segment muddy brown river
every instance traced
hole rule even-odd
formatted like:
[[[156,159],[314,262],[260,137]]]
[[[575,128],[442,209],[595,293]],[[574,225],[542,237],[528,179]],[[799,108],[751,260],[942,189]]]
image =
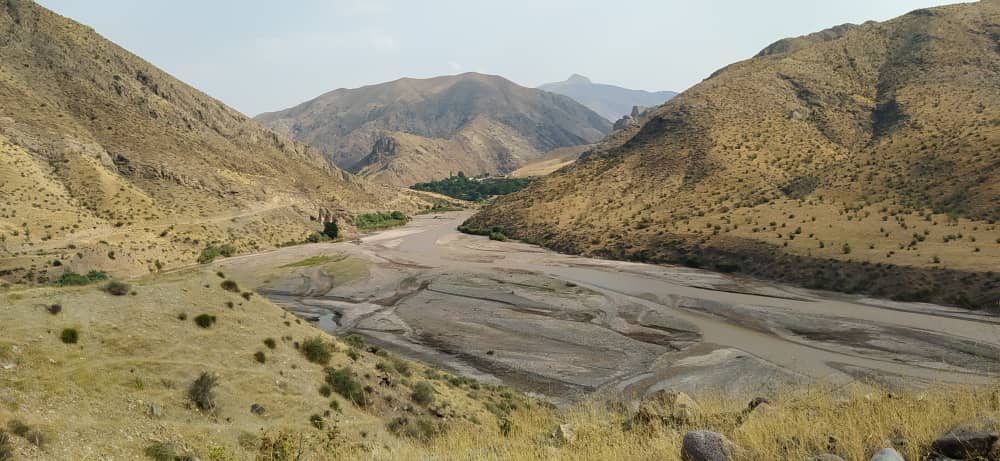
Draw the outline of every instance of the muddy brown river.
[[[357,333],[395,353],[486,382],[504,383],[562,404],[589,396],[608,398],[638,396],[660,389],[674,389],[696,394],[711,392],[739,396],[756,394],[792,383],[819,381],[834,383],[873,382],[896,386],[919,386],[931,383],[973,383],[994,381],[1000,371],[1000,318],[955,308],[915,303],[903,303],[808,290],[689,268],[602,260],[564,255],[516,242],[499,242],[459,233],[456,229],[469,212],[419,216],[404,227],[369,235],[357,242],[307,245],[227,259],[217,264],[281,306],[333,334]]]

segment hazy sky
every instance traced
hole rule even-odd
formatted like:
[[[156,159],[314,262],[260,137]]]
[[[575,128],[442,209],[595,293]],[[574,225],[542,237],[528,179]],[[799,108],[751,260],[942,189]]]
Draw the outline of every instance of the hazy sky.
[[[335,88],[360,86],[404,77],[426,77],[472,71],[502,75],[522,85],[534,86],[580,73],[598,82],[651,90],[684,90],[726,64],[749,57],[778,38],[807,34],[839,23],[889,19],[914,9],[947,3],[933,0],[687,0],[495,0],[267,0],[38,0],[42,5],[84,24],[184,81],[249,115],[286,108]]]

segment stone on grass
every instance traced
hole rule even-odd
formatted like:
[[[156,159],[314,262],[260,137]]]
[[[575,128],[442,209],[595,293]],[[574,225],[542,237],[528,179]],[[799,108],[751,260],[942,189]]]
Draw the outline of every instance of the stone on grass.
[[[709,431],[693,431],[685,434],[683,438],[681,456],[684,461],[729,461],[734,459],[738,450],[735,444],[721,434]]]
[[[963,429],[955,429],[934,441],[931,448],[934,453],[951,458],[962,459],[974,459],[987,458],[998,439],[997,433],[986,431],[975,431]]]
[[[891,448],[884,448],[874,454],[870,461],[906,461],[895,449]]]
[[[552,432],[552,437],[557,443],[562,445],[567,444],[573,444],[576,440],[576,433],[572,424],[565,423],[565,424],[558,424]]]

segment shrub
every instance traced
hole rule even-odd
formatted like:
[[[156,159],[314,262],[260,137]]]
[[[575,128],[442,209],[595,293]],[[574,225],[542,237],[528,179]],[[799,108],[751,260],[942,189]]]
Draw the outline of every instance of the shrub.
[[[364,347],[364,340],[360,335],[353,334],[343,338],[343,341],[351,347],[356,349],[360,349]]]
[[[356,350],[352,349],[347,349],[346,354],[352,361],[356,361],[358,360],[360,355],[359,354]]]
[[[423,442],[427,442],[444,433],[444,426],[431,418],[425,417],[412,418],[405,416],[401,416],[394,419],[387,424],[387,429],[392,433],[398,436],[415,439]]]
[[[60,337],[61,341],[66,344],[76,344],[79,339],[79,332],[74,328],[67,328],[61,331]]]
[[[240,289],[238,285],[235,281],[227,279],[220,283],[221,288],[227,291],[235,293],[240,293]]]
[[[847,254],[851,253],[851,248],[849,244],[848,243],[844,243],[846,244],[843,244],[842,249],[843,254]]]
[[[54,283],[55,285],[62,286],[80,286],[85,285],[109,279],[106,273],[93,270],[84,275],[71,271],[64,272]]]
[[[317,336],[304,340],[300,347],[300,350],[307,360],[313,363],[324,365],[328,364],[331,358],[332,350],[332,345],[328,344],[321,336]]]
[[[5,431],[0,431],[0,461],[9,461],[13,460],[13,448],[10,442],[10,437]]]
[[[272,338],[268,338],[264,339],[263,343],[270,349],[272,349],[272,350],[276,348],[276,341]]]
[[[318,390],[320,394],[321,395],[325,397],[330,397],[333,391],[331,386],[328,384],[324,384],[320,386]]]
[[[8,422],[8,430],[15,435],[21,437],[25,437],[27,433],[31,430],[30,426],[22,421],[17,419],[15,419]]]
[[[147,456],[155,461],[173,461],[188,460],[192,457],[178,455],[176,445],[172,442],[155,442],[145,448],[144,452]]]
[[[202,251],[196,261],[201,264],[205,264],[214,261],[218,256],[229,257],[235,254],[235,248],[229,244],[225,244],[220,246],[210,245],[204,249]]]
[[[261,351],[257,351],[254,355],[254,359],[259,363],[263,364],[266,363],[266,357],[265,353]]]
[[[317,429],[322,430],[324,427],[324,422],[323,417],[317,414],[313,414],[309,418],[311,425]]]
[[[328,222],[324,224],[324,228],[322,232],[326,236],[331,239],[335,239],[339,237],[339,225],[335,222]]]
[[[331,240],[326,234],[319,232],[315,232],[306,237],[306,241],[310,243],[318,243]]]
[[[393,368],[400,374],[407,377],[411,376],[412,372],[409,363],[403,360],[394,358],[392,361]]]
[[[211,410],[216,408],[214,389],[217,385],[217,377],[216,377],[204,371],[192,384],[189,389],[188,396],[201,410]]]
[[[59,304],[53,304],[49,306],[48,306],[47,310],[50,314],[55,315],[59,314],[62,310],[62,306]]]
[[[420,381],[413,388],[411,399],[415,402],[421,405],[426,406],[433,402],[434,398],[434,391],[432,386],[427,381]]]
[[[202,328],[210,328],[217,320],[215,316],[207,314],[200,314],[194,318],[195,323]]]
[[[114,296],[123,296],[129,293],[131,289],[130,285],[126,283],[118,281],[111,281],[104,286],[104,291]]]
[[[368,402],[367,396],[364,389],[354,376],[349,368],[336,369],[332,367],[328,367],[324,370],[326,374],[325,382],[330,385],[333,390],[346,399],[361,407],[367,406]]]

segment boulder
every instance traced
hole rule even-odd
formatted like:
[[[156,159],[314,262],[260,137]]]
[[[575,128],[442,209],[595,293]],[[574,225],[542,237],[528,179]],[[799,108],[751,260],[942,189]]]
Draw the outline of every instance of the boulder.
[[[999,438],[996,432],[988,431],[976,431],[964,429],[955,429],[934,441],[931,447],[933,453],[956,459],[986,459]]]
[[[845,461],[844,459],[836,455],[832,454],[821,454],[810,458],[810,461]]]
[[[148,409],[147,413],[150,417],[155,418],[159,418],[163,416],[163,410],[161,406],[155,403],[150,403]]]
[[[700,408],[696,401],[683,392],[675,392],[660,390],[645,398],[640,404],[635,418],[636,422],[661,422],[667,424],[690,421],[700,413]]]
[[[685,434],[683,438],[681,456],[684,461],[728,461],[734,459],[739,450],[734,443],[721,434],[709,431],[693,431]]]
[[[883,448],[874,454],[870,461],[906,461],[895,449],[891,448]]]
[[[553,439],[560,445],[573,444],[576,440],[576,435],[574,427],[572,424],[558,424],[552,432]]]

